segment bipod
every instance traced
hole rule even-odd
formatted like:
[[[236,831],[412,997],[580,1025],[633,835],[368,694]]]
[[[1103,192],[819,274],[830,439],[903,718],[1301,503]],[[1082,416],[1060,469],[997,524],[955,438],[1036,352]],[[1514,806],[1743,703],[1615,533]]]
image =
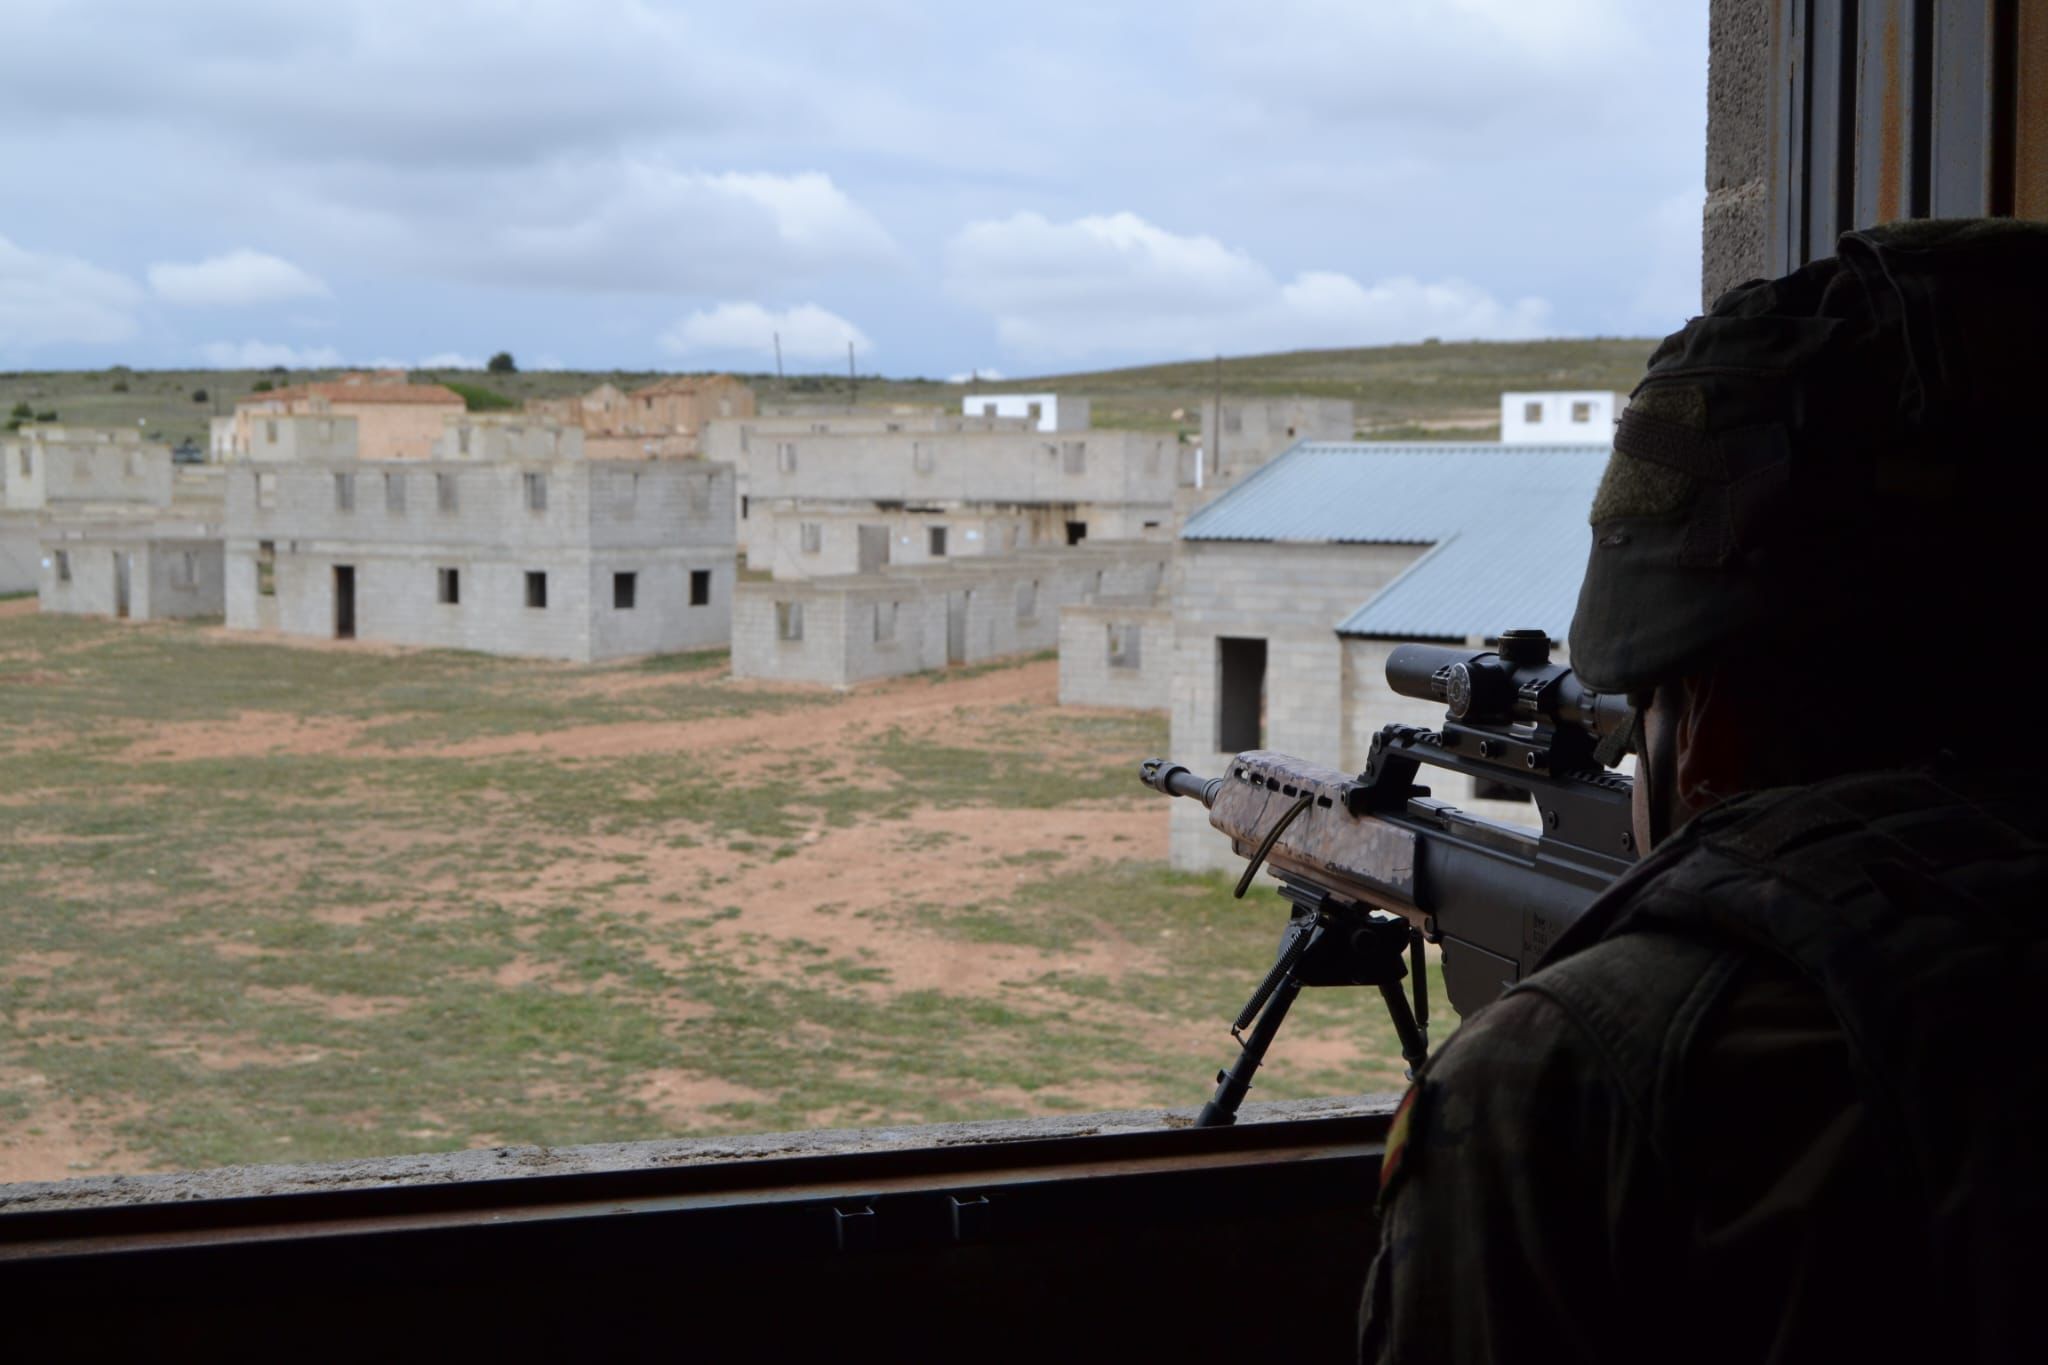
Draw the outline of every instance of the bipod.
[[[1273,965],[1232,1025],[1232,1034],[1241,1046],[1233,1065],[1217,1073],[1217,1090],[1195,1118],[1198,1127],[1231,1125],[1272,1042],[1303,986],[1378,985],[1397,1033],[1411,1077],[1427,1056],[1427,982],[1420,931],[1400,919],[1378,917],[1316,888],[1283,880],[1279,893],[1294,906]],[[1413,1008],[1399,988],[1412,960],[1414,983]]]

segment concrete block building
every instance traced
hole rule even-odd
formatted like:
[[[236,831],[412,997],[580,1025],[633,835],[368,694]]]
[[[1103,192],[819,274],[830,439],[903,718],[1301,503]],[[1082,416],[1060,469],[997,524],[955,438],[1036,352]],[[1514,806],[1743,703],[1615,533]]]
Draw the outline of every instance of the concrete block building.
[[[578,397],[528,400],[529,417],[582,431],[587,455],[595,459],[628,459],[689,456],[702,453],[704,426],[712,420],[750,419],[757,409],[752,388],[728,375],[669,376],[628,392],[607,382]]]
[[[1626,395],[1610,391],[1549,391],[1541,392],[1502,392],[1500,403],[1501,441],[1510,444],[1589,443],[1611,445],[1615,426],[1626,403]]]
[[[1157,594],[1167,571],[1172,548],[1164,542],[1102,542],[1070,550],[1041,550],[933,565],[891,567],[872,573],[739,585],[733,611],[733,675],[847,686],[868,680],[987,660],[1059,645],[1063,608],[1112,598],[1149,600]]]
[[[438,384],[410,384],[402,371],[345,374],[333,381],[311,382],[247,396],[238,401],[230,430],[212,433],[214,447],[227,446],[226,459],[250,457],[260,423],[286,416],[356,419],[355,457],[375,460],[432,458],[446,418],[462,416],[468,409],[462,397]]]
[[[734,575],[731,469],[699,461],[437,460],[424,461],[304,461],[268,467],[250,462],[230,470],[227,494],[226,615],[231,628],[328,638],[351,638],[580,661],[723,645],[728,640]]]
[[[0,549],[11,566],[23,557],[24,539],[33,539],[27,567],[42,611],[148,620],[218,615],[223,611],[220,503],[212,471],[175,468],[168,448],[141,440],[136,431],[25,426],[0,452],[0,493],[8,510]]]
[[[1508,628],[1541,627],[1561,642],[1568,628],[1588,545],[1586,512],[1606,460],[1605,446],[1304,442],[1258,471],[1193,516],[1182,531],[1172,579],[1171,757],[1199,771],[1217,772],[1238,751],[1268,747],[1347,769],[1361,767],[1373,732],[1388,722],[1441,723],[1441,708],[1393,695],[1384,685],[1384,659],[1399,640],[1482,641]],[[1182,869],[1224,869],[1236,861],[1194,802],[1170,802],[1170,860]],[[1434,783],[1448,800],[1481,800],[1461,778]],[[1493,812],[1515,820],[1525,806]]]
[[[1141,596],[1106,596],[1062,608],[1059,629],[1059,704],[1141,710],[1164,710],[1170,703],[1173,654],[1172,609],[1161,593]]]

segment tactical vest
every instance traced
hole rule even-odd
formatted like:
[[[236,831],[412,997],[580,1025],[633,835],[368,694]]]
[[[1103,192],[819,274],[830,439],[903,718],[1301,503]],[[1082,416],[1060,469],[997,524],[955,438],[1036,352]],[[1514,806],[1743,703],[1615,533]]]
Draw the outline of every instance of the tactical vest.
[[[1894,1309],[1937,1319],[1948,1358],[2048,1360],[2048,1317],[2039,1304],[2048,1237],[2048,918],[2048,799],[2017,779],[1934,770],[1867,774],[1749,797],[1700,815],[1601,898],[1524,987],[1559,996],[1581,1016],[1602,1020],[1624,1086],[1653,1092],[1673,1081],[1668,1063],[1690,1043],[1686,1001],[1711,998],[1704,979],[1745,955],[1772,955],[1792,963],[1825,997],[1848,1042],[1858,1088],[1896,1167],[1902,1225],[1926,1228],[1927,1298]],[[1621,980],[1569,960],[1592,944],[1629,937],[1672,949],[1591,955],[1641,965],[1664,980]]]

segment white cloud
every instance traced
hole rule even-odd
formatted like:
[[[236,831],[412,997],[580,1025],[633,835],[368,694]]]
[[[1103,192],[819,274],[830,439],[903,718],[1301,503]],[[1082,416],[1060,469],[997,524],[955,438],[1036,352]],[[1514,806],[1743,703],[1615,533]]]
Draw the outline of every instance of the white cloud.
[[[128,340],[139,332],[135,310],[142,300],[142,290],[129,279],[74,257],[29,251],[0,236],[0,350],[20,350],[61,343],[110,343]]]
[[[1437,337],[1507,339],[1543,335],[1550,306],[1535,297],[1504,303],[1476,285],[1454,278],[1429,283],[1399,275],[1365,285],[1346,273],[1305,271],[1283,283],[1255,259],[1208,236],[1178,236],[1127,212],[1054,223],[1033,212],[970,224],[948,244],[946,269],[949,286],[959,298],[994,315],[1002,342],[1022,353],[1050,358],[1119,351],[1195,355],[1285,348],[1358,346]]]
[[[332,347],[297,348],[288,344],[246,340],[239,342],[211,342],[200,347],[202,358],[209,367],[224,369],[259,369],[280,366],[293,369],[337,367],[344,363],[341,354]]]
[[[981,382],[1001,382],[1006,376],[999,370],[991,368],[981,368],[967,372],[958,372],[947,375],[945,382],[949,384],[965,384]]]
[[[243,306],[330,295],[324,281],[287,260],[247,248],[241,248],[194,263],[159,262],[148,267],[147,275],[152,289],[158,297],[172,304],[206,306]]]
[[[454,352],[439,352],[422,359],[417,368],[424,369],[448,369],[481,370],[486,367],[483,359]]]
[[[881,225],[823,174],[701,173],[642,158],[558,164],[503,180],[490,203],[451,206],[466,213],[484,208],[475,223],[446,222],[426,235],[450,268],[508,283],[576,289],[702,291],[753,287],[845,269],[871,268],[894,262],[897,248]]]
[[[727,302],[707,311],[694,312],[658,337],[659,344],[673,353],[732,352],[773,355],[778,334],[783,357],[793,360],[834,360],[845,356],[849,343],[861,354],[873,349],[870,341],[854,323],[811,303],[776,312],[754,302]]]

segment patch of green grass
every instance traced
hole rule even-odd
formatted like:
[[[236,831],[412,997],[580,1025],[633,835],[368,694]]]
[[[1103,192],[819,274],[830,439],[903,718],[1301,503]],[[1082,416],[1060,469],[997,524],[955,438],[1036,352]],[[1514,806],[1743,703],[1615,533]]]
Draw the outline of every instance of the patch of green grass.
[[[638,671],[656,673],[698,672],[716,668],[728,668],[730,663],[730,649],[720,648],[649,656],[639,661]]]
[[[518,401],[481,384],[444,378],[439,381],[442,386],[454,392],[463,399],[467,410],[473,412],[486,412],[512,410],[521,406]]]

